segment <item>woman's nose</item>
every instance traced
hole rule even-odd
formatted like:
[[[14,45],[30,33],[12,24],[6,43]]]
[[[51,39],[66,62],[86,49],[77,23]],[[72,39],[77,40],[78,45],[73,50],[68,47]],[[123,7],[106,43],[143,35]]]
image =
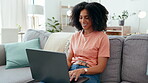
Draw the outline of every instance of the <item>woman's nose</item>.
[[[85,21],[84,17],[83,19],[82,17],[82,23],[86,22]]]

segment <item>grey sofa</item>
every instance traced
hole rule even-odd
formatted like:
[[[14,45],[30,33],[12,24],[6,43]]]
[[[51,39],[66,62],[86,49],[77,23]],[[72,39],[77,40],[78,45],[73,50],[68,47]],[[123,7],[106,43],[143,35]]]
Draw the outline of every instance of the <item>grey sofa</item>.
[[[110,57],[105,70],[101,75],[100,77],[102,83],[148,83],[148,76],[146,76],[148,52],[148,35],[144,34],[146,35],[133,35],[126,38],[122,37],[112,36],[108,37],[110,38],[111,57]],[[0,83],[25,83],[31,80],[32,79],[30,69],[29,67],[21,68],[9,69],[5,69],[6,60],[5,55],[5,50],[3,45],[0,45]],[[47,40],[48,36],[50,36],[51,33],[40,30],[34,30],[30,29],[25,33],[24,40],[25,41],[27,41],[36,38],[40,38],[41,48],[43,48]]]

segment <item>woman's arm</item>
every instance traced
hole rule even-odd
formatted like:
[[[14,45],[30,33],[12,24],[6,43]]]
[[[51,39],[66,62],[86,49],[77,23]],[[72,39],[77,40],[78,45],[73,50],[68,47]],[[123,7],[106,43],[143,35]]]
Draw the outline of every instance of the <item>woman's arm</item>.
[[[104,36],[101,40],[100,46],[98,52],[98,61],[97,59],[98,64],[95,66],[88,68],[88,72],[85,74],[95,74],[103,72],[106,66],[108,59],[110,56],[110,43],[107,35],[104,35]]]
[[[85,68],[78,69],[71,71],[69,71],[69,76],[71,77],[70,80],[70,81],[75,78],[75,81],[77,81],[77,80],[81,73],[82,74],[95,74],[103,72],[106,66],[108,59],[108,58],[103,57],[99,57],[98,60],[99,61],[98,65],[94,66],[95,67]],[[87,69],[87,72],[84,70]]]
[[[99,61],[98,65],[94,66],[95,67],[86,68],[87,70],[88,71],[84,74],[95,74],[103,72],[106,66],[108,59],[107,57],[98,57],[98,63]],[[84,71],[84,70],[85,69],[81,70]]]
[[[67,62],[68,67],[69,69],[72,64],[71,63],[73,55],[74,54],[69,52],[68,54],[67,61]]]
[[[88,68],[88,72],[85,74],[95,74],[103,72],[106,66],[108,59],[110,56],[110,43],[107,35],[104,35],[102,39],[101,40],[98,52],[98,61],[97,59],[98,64],[95,66]]]

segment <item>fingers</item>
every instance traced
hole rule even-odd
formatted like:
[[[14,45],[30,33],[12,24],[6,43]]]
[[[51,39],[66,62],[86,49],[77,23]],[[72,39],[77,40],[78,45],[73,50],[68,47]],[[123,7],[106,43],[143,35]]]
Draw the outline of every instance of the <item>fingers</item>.
[[[73,71],[69,71],[70,82],[71,81],[72,81],[73,78],[72,74],[73,76]]]
[[[75,81],[77,81],[79,76],[80,75],[76,75],[75,77]]]
[[[72,70],[74,71],[69,71],[70,82],[71,81],[74,79],[76,82],[81,73],[79,70]]]
[[[76,78],[76,75],[74,74],[70,77],[70,81],[71,81]]]
[[[72,75],[72,71],[69,71],[69,77],[73,76]]]

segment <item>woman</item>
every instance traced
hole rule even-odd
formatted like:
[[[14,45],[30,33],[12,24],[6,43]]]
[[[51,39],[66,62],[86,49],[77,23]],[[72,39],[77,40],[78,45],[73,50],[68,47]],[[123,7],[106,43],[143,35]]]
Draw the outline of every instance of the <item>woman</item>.
[[[74,7],[72,11],[71,21],[73,26],[75,26],[78,30],[78,32],[73,35],[70,43],[68,55],[67,60],[68,65],[70,69],[69,73],[70,77],[70,81],[72,81],[74,79],[76,82],[79,76],[85,77],[89,77],[90,79],[85,83],[99,83],[99,74],[105,69],[107,62],[108,58],[110,57],[109,44],[109,40],[106,34],[103,32],[106,28],[107,16],[108,12],[105,7],[100,4],[96,2],[89,3],[85,2],[81,2]]]

